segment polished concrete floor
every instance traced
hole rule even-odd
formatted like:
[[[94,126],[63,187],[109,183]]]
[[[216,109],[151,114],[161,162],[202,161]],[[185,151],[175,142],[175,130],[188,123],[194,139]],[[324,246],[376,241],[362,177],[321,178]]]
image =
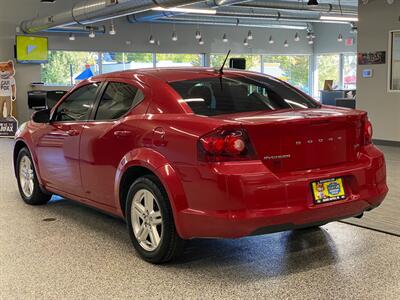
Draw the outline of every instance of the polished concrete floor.
[[[161,266],[154,266],[142,261],[133,251],[123,222],[68,200],[54,201],[45,206],[31,207],[24,204],[19,196],[11,168],[11,142],[0,139],[0,299],[124,299],[169,299],[173,298],[208,299],[224,298],[289,299],[400,299],[400,238],[395,236],[341,223],[331,223],[317,230],[292,231],[236,240],[200,240],[190,241],[184,254],[178,263]]]
[[[400,162],[400,148],[398,147],[379,146],[380,150],[384,150],[387,170],[387,179],[389,190],[388,194],[381,206],[371,212],[365,213],[363,218],[359,219],[355,218],[348,219],[345,222],[386,232],[400,236]]]

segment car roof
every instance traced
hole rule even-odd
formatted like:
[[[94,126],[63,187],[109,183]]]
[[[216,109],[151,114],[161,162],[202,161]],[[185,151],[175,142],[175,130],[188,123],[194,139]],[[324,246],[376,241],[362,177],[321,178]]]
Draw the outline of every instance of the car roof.
[[[123,71],[113,72],[95,76],[91,79],[95,80],[107,78],[123,78],[130,79],[136,75],[152,76],[161,80],[165,82],[171,82],[185,80],[189,80],[208,77],[219,77],[219,70],[213,68],[207,67],[165,67],[163,68],[150,68],[136,69]],[[245,75],[256,74],[268,77],[271,77],[266,75],[247,71],[239,70],[225,69],[224,72],[225,75]]]

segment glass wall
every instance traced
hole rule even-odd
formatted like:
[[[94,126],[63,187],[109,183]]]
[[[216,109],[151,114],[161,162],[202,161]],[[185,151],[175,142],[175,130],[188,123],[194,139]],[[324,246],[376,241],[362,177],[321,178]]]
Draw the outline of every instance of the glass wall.
[[[275,77],[285,81],[305,92],[310,93],[309,83],[310,77],[310,56],[306,55],[300,55],[296,56],[292,55],[288,56],[270,55],[264,55],[264,73]]]
[[[261,72],[261,55],[242,55],[232,54],[231,53],[230,58],[245,58],[246,60],[246,70],[250,71]],[[210,66],[214,68],[219,68],[221,67],[226,56],[226,54],[214,54],[210,55]],[[229,61],[228,60],[225,67],[229,67]]]
[[[389,69],[390,83],[389,87],[390,91],[396,91],[396,92],[400,91],[400,31],[393,31],[395,32],[391,32],[390,42],[391,46],[390,50],[390,67]]]
[[[204,54],[135,53],[131,52],[94,52],[72,51],[49,51],[49,62],[42,65],[41,76],[42,82],[49,85],[73,85],[79,80],[75,79],[83,72],[93,75],[139,68],[158,67],[181,67],[204,66]],[[253,54],[245,55],[232,54],[230,58],[246,58],[246,70],[265,73],[288,82],[307,93],[319,98],[319,91],[323,89],[325,80],[333,80],[333,88],[355,89],[357,77],[357,59],[356,54],[335,54],[312,56],[306,55],[257,55]],[[210,54],[210,67],[219,68],[222,64],[227,54]],[[315,72],[310,73],[310,65],[313,58]],[[313,90],[310,92],[310,84],[313,80]],[[343,66],[342,71],[339,66]]]
[[[314,74],[314,80],[316,84],[316,89],[314,92],[314,96],[319,96],[319,91],[324,89],[324,85],[326,80],[333,80],[332,88],[334,89],[338,87],[340,88],[340,54],[333,54],[331,55],[321,55],[317,56],[316,61],[316,71]]]
[[[113,52],[103,52],[102,55],[102,73],[107,73],[116,71],[120,71],[141,68],[149,68],[153,67],[153,62],[152,53],[135,53]]]
[[[198,54],[161,54],[157,53],[156,56],[156,66],[159,67],[183,67],[198,66],[202,66],[202,55]]]
[[[356,54],[344,54],[343,57],[343,88],[346,89],[356,89],[357,77],[357,58]]]
[[[89,69],[95,75],[99,74],[99,67],[98,62],[99,54],[96,52],[68,51],[49,51],[49,58],[48,63],[42,65],[41,72],[41,78],[42,82],[52,85],[71,85],[76,82],[75,78],[87,69]]]

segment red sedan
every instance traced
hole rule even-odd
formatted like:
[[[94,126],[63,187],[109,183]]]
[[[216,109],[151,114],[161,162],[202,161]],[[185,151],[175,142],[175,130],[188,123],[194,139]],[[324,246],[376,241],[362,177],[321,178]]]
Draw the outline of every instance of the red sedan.
[[[207,68],[190,68],[186,69],[146,69],[106,74],[81,82],[52,109],[34,113],[32,120],[22,125],[17,134],[14,152],[15,171],[21,196],[26,203],[35,205],[47,203],[53,194],[70,198],[125,219],[134,247],[145,260],[155,263],[165,262],[176,257],[183,248],[184,240],[203,237],[232,238],[321,225],[336,220],[360,215],[380,205],[387,193],[385,161],[382,153],[371,143],[372,129],[365,112],[321,105],[300,91],[279,80],[259,74],[232,70],[221,72]]]

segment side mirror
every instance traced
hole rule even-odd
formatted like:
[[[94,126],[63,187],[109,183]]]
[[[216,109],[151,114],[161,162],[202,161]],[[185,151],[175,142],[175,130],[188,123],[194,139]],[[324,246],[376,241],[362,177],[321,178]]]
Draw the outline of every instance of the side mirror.
[[[49,123],[50,121],[50,109],[44,109],[46,110],[41,110],[34,113],[33,113],[32,117],[32,121],[36,123]]]

